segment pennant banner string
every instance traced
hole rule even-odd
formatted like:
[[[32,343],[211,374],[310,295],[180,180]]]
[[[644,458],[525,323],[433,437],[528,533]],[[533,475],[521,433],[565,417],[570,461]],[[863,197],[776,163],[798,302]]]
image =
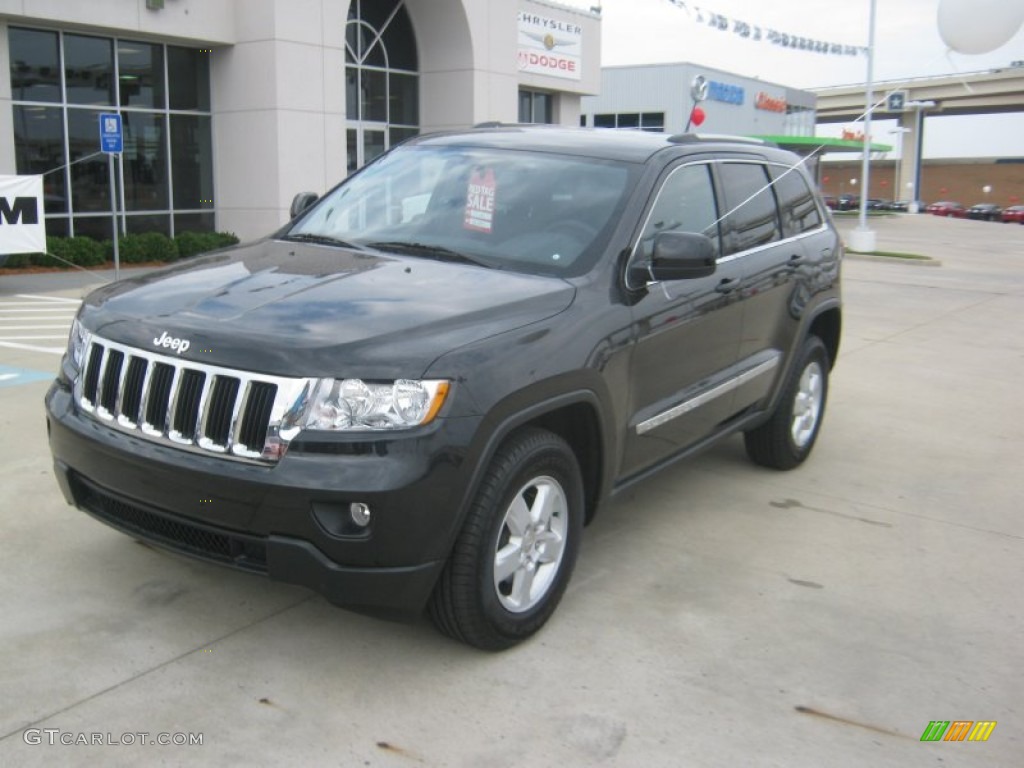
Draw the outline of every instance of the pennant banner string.
[[[854,56],[867,55],[868,49],[864,46],[854,46],[796,35],[733,18],[724,15],[682,0],[665,0],[671,4],[687,12],[696,23],[724,32],[731,31],[739,37],[756,42],[766,42],[780,47],[826,55]]]

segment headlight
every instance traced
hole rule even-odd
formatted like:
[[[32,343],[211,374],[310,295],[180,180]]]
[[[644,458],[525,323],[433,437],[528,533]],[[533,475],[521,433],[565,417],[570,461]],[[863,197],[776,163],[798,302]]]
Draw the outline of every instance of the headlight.
[[[67,353],[67,358],[72,367],[76,371],[80,371],[84,363],[89,344],[90,335],[84,328],[77,318],[73,322],[69,337]]]
[[[319,383],[305,411],[303,427],[307,429],[339,431],[352,430],[391,430],[408,428],[428,424],[435,418],[449,391],[449,382],[441,380],[399,380],[387,383],[371,383],[356,379],[323,379]]]

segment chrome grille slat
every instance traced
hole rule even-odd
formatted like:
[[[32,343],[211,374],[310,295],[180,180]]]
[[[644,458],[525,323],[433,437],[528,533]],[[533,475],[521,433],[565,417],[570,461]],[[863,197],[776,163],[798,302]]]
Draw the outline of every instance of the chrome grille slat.
[[[121,430],[155,442],[197,452],[224,456],[236,460],[274,462],[280,458],[299,429],[292,427],[281,429],[287,416],[299,412],[317,380],[255,374],[147,351],[92,336],[88,345],[89,353],[74,387],[77,403],[85,413]]]

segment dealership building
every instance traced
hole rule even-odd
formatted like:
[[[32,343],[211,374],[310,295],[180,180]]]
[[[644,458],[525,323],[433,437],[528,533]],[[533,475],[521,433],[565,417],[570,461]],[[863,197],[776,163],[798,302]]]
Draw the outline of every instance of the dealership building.
[[[694,82],[703,83],[704,100],[699,103],[704,117],[699,126],[701,132],[753,136],[814,136],[816,97],[814,93],[690,63],[673,63],[635,66],[607,67],[602,70],[599,95],[583,98],[580,124],[594,127],[632,128],[681,134],[686,128],[694,102]]]
[[[292,196],[305,189],[320,193],[391,146],[420,132],[463,127],[486,121],[579,123],[582,99],[600,88],[600,16],[540,0],[65,0],[0,0],[0,56],[8,62],[9,78],[0,78],[0,174],[43,175],[48,235],[110,237],[115,207],[122,233],[230,230],[247,240],[269,232],[285,221]],[[100,114],[120,113],[123,129],[123,151],[114,167],[100,150]]]

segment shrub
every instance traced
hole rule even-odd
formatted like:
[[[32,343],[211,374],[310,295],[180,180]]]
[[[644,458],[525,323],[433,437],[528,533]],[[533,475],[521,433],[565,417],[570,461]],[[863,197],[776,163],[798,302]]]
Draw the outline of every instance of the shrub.
[[[236,244],[240,241],[233,233],[217,232],[184,232],[176,235],[175,240],[180,258],[187,258],[199,254]]]
[[[173,240],[160,233],[147,233],[123,235],[118,239],[120,261],[126,264],[153,262],[169,262],[237,244],[240,239],[231,232],[184,232],[177,235]],[[0,261],[0,267],[17,268],[31,265],[35,266],[67,268],[69,263],[83,267],[98,266],[113,260],[113,245],[111,240],[100,242],[85,236],[69,238],[52,236],[47,238],[47,253],[12,254]]]
[[[55,266],[67,266],[66,262],[85,267],[101,265],[105,260],[105,252],[102,244],[88,237],[81,236],[72,238],[54,237],[47,237],[47,252],[66,261],[62,262],[54,259],[48,259],[56,262]]]
[[[122,236],[118,239],[118,244],[120,261],[126,264],[152,262],[168,262],[176,260],[178,256],[177,246],[174,241],[161,233],[153,232],[138,234],[130,234]],[[113,257],[113,247],[111,242],[110,247],[109,258]]]

